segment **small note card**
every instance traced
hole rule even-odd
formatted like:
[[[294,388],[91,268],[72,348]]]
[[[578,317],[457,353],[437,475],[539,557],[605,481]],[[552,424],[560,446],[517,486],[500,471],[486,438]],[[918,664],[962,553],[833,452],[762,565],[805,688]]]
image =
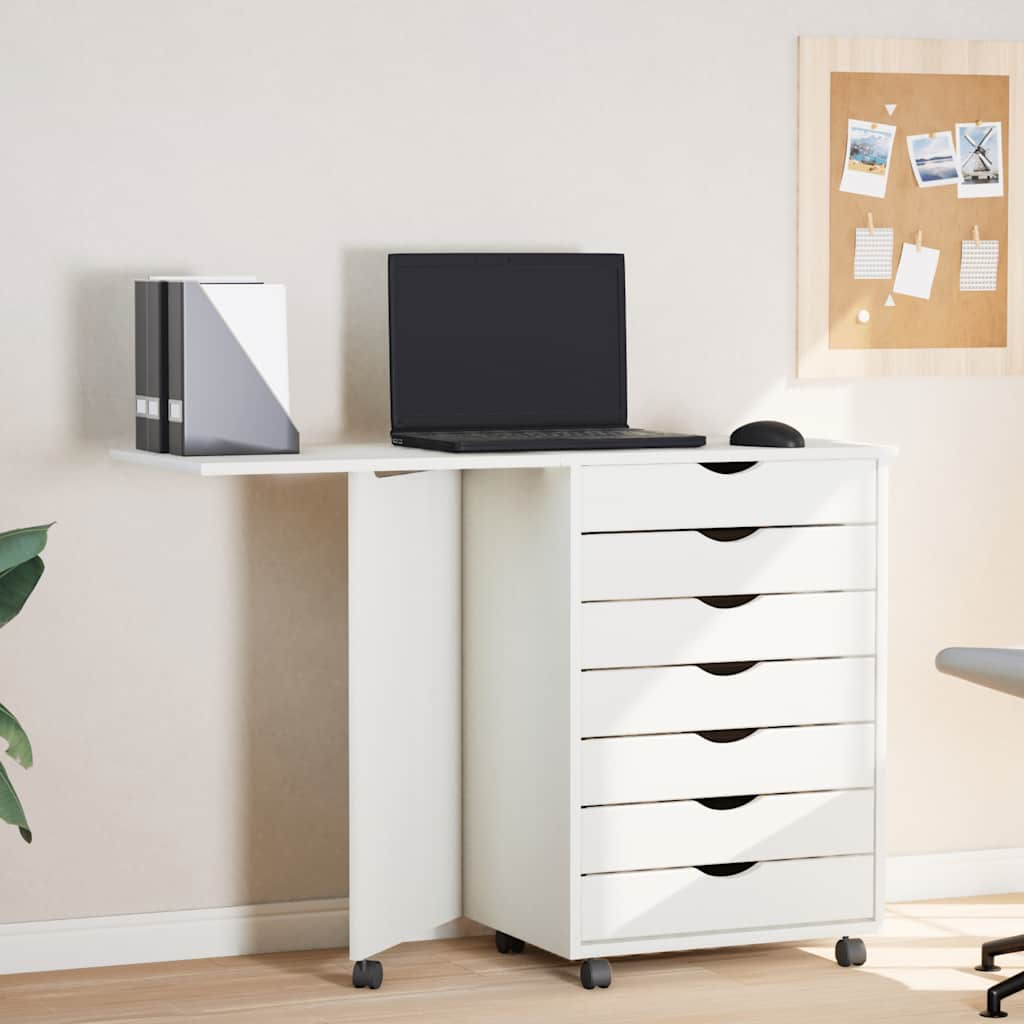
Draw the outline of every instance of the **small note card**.
[[[857,228],[854,261],[854,279],[892,279],[893,228],[869,228]]]
[[[904,243],[892,292],[898,294],[902,294],[921,299],[929,299],[940,253],[938,249],[923,247],[918,248],[914,243]]]
[[[978,242],[971,240],[963,240],[962,245],[960,280],[960,291],[995,291],[997,286],[997,277],[999,254],[999,240],[982,240]]]

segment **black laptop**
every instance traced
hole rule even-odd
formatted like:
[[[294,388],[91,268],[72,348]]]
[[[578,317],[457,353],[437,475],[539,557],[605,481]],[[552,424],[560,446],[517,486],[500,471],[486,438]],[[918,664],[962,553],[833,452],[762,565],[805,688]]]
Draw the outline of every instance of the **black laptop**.
[[[393,444],[457,452],[687,447],[703,446],[704,436],[661,433],[627,427],[624,257],[620,254],[489,254],[389,254],[389,319],[392,438]]]

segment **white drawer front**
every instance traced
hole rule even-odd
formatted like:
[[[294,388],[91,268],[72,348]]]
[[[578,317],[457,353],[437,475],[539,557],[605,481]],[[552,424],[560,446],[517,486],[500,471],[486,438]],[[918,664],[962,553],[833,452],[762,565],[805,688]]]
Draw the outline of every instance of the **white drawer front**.
[[[874,724],[763,729],[735,742],[715,742],[695,733],[585,740],[580,743],[581,769],[581,804],[591,805],[872,787],[874,783]]]
[[[585,737],[710,730],[737,728],[872,721],[875,716],[875,660],[869,657],[760,662],[734,675],[716,675],[695,666],[671,666],[655,668],[592,671],[581,674],[581,735]]]
[[[761,462],[740,473],[718,474],[699,465],[588,466],[582,470],[583,502],[582,528],[585,532],[761,526],[870,523],[876,521],[875,464],[872,460],[812,462]]]
[[[587,808],[581,811],[581,873],[614,872],[759,860],[773,860],[872,852],[874,844],[874,793],[870,789],[763,796],[733,809],[711,809],[694,800],[675,802]]]
[[[760,529],[748,536],[732,541],[716,540],[695,531],[589,534],[582,537],[582,600],[600,600],[872,589],[876,586],[875,526],[821,526],[809,527]]]
[[[585,603],[581,610],[582,633],[581,664],[584,669],[798,658],[866,656],[875,653],[875,599],[873,591],[763,596],[737,608],[716,608],[694,599]]]
[[[581,878],[581,940],[588,941],[774,927],[871,919],[873,912],[874,865],[871,855],[761,863],[741,874],[724,877],[708,876],[694,868],[592,876]]]

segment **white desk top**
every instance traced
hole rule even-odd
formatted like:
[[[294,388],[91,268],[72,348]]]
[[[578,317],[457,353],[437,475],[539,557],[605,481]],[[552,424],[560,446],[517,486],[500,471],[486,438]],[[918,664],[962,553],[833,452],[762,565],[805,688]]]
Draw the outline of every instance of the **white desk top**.
[[[732,447],[722,439],[711,439],[705,447],[684,449],[653,449],[454,454],[394,446],[387,441],[331,445],[309,445],[300,454],[187,457],[126,449],[112,449],[110,455],[116,460],[202,476],[230,476],[481,469],[551,467],[581,465],[680,463],[736,461],[805,461],[840,459],[890,459],[896,450],[887,446],[851,444],[822,440],[808,440],[805,449]]]

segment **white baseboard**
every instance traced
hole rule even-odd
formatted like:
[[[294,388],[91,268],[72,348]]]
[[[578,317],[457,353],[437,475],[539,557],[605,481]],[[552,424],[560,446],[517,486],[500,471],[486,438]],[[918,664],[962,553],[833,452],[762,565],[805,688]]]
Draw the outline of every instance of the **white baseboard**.
[[[0,975],[5,974],[231,956],[273,952],[347,947],[348,940],[348,900],[338,898],[207,909],[36,922],[0,924]],[[426,933],[418,939],[446,938],[481,933],[481,927],[462,919]]]
[[[0,924],[0,974],[230,956],[283,951],[345,947],[348,940],[348,899],[323,899],[232,907],[52,921]],[[1024,891],[1024,849],[1000,849],[889,857],[887,864],[886,899],[891,902]],[[480,926],[462,919],[422,935],[418,939],[444,938],[484,932]]]
[[[950,852],[946,853],[893,856],[888,858],[886,870],[886,898],[888,902],[901,902],[917,900],[998,894],[1024,891],[1024,848],[1007,848]]]

